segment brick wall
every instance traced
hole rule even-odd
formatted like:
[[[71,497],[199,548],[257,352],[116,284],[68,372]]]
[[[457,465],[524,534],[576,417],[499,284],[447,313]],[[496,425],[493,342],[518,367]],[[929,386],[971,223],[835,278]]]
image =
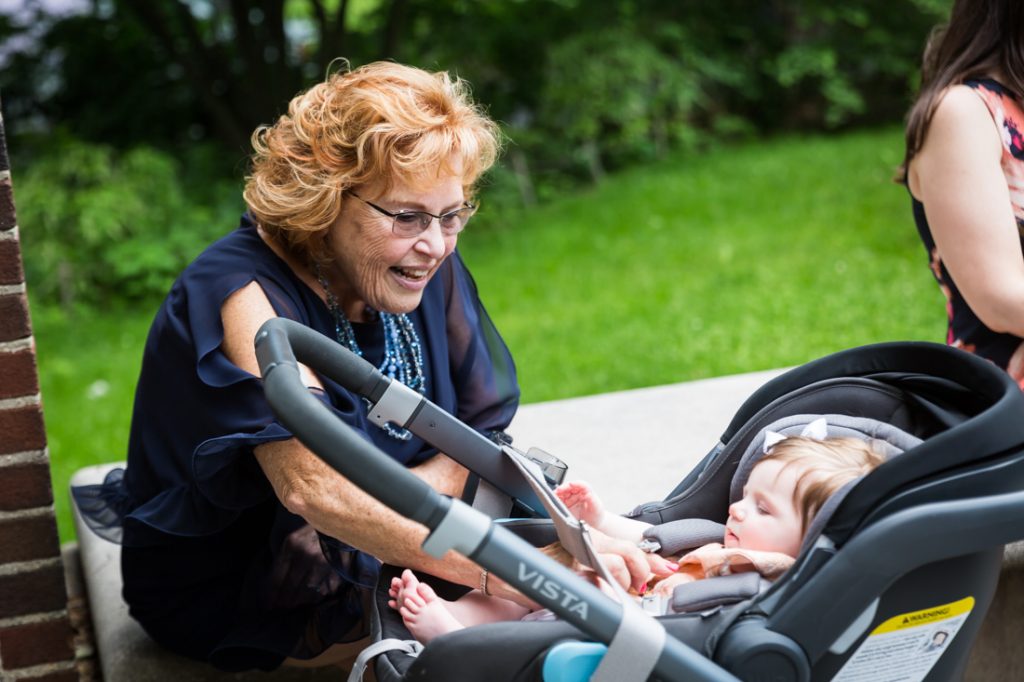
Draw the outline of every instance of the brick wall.
[[[34,341],[32,337],[11,178],[2,121],[0,117],[0,681],[69,682],[80,680],[75,664],[62,563],[53,508],[53,497],[37,373]]]

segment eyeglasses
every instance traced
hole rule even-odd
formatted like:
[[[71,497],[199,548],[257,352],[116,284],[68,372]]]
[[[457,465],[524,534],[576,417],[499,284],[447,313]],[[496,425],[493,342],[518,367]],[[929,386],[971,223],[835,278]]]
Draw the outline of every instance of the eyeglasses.
[[[362,198],[352,191],[346,192],[383,215],[392,218],[392,230],[395,235],[402,238],[409,238],[416,237],[428,229],[434,219],[438,220],[442,233],[447,236],[456,235],[462,231],[471,217],[477,211],[477,206],[467,201],[459,208],[440,215],[436,215],[426,211],[408,211],[392,212]]]

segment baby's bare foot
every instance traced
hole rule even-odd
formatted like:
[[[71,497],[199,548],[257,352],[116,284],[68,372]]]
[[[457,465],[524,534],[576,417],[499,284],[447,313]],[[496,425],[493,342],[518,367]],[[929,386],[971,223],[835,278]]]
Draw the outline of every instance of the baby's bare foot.
[[[389,597],[388,606],[396,610],[400,609],[400,598],[402,587],[401,578],[396,577],[392,579],[388,592]]]
[[[448,602],[440,598],[429,585],[416,581],[415,587],[403,590],[403,600],[399,611],[406,626],[416,639],[424,644],[439,636],[464,628],[463,624],[458,621],[448,609]]]
[[[405,569],[400,577],[393,578],[388,592],[390,598],[388,605],[395,610],[399,610],[405,598],[405,594],[410,591],[415,592],[416,588],[420,582],[413,572],[409,569]]]

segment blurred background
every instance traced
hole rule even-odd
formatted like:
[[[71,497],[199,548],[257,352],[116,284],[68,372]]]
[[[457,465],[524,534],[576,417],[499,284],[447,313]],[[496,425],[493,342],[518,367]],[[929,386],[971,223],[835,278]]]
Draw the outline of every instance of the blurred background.
[[[525,402],[533,402],[797,364],[843,348],[881,340],[944,340],[945,308],[912,223],[907,191],[892,180],[903,154],[901,123],[915,93],[920,56],[931,28],[945,18],[950,0],[717,0],[713,2],[643,0],[0,0],[0,87],[36,341],[62,537],[71,535],[62,491],[71,472],[86,464],[123,459],[134,386],[148,323],[175,276],[207,243],[237,226],[252,129],[283,114],[290,98],[332,70],[388,58],[461,76],[507,135],[506,153],[481,187],[481,210],[459,243],[486,305],[517,359]]]

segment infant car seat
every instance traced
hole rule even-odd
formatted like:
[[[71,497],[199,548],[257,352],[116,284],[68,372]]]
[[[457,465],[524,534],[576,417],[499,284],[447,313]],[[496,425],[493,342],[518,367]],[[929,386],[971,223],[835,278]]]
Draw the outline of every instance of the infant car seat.
[[[957,350],[930,343],[883,343],[840,352],[791,370],[757,390],[738,411],[719,442],[663,501],[641,505],[630,516],[662,526],[650,538],[668,547],[680,538],[669,524],[687,518],[721,523],[756,459],[765,430],[797,431],[809,420],[825,414],[832,435],[850,433],[888,443],[889,460],[832,498],[812,525],[795,565],[772,585],[740,575],[700,581],[719,586],[696,599],[677,588],[667,614],[653,619],[626,604],[619,604],[532,547],[551,538],[550,521],[537,518],[499,524],[459,501],[442,497],[348,429],[306,391],[298,375],[295,358],[366,396],[375,407],[402,404],[401,410],[382,409],[379,416],[410,429],[458,460],[449,425],[482,459],[510,457],[508,445],[489,453],[455,418],[433,410],[326,337],[287,320],[271,320],[257,334],[257,351],[271,405],[292,432],[345,476],[395,510],[432,529],[423,549],[436,554],[455,548],[565,619],[557,622],[497,623],[469,628],[377,657],[374,671],[381,682],[412,680],[583,680],[597,666],[594,679],[722,680],[947,680],[962,677],[969,649],[995,591],[1004,544],[1024,537],[1024,396],[1007,375],[986,361]],[[396,569],[385,569],[376,595],[373,626],[378,639],[410,639],[396,614],[386,606],[386,586]],[[519,493],[526,488],[502,479],[505,466],[492,463],[480,476],[501,491]],[[460,588],[442,586],[442,596],[454,597]],[[538,510],[533,497],[524,508]]]

